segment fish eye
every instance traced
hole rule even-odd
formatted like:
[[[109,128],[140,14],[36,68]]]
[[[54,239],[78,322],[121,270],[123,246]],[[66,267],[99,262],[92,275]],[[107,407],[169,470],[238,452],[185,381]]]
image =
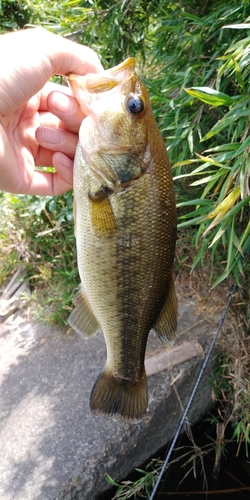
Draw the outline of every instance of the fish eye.
[[[131,94],[126,98],[125,102],[126,108],[129,113],[136,116],[143,112],[144,110],[144,103],[143,99],[139,96],[135,94]]]

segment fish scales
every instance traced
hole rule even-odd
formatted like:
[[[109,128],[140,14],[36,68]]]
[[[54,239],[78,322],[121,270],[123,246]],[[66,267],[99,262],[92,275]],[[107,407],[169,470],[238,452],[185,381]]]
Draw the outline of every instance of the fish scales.
[[[76,307],[69,319],[69,324],[87,338],[101,327],[104,334],[107,348],[107,360],[105,368],[98,378],[91,393],[90,404],[92,411],[105,416],[116,414],[130,421],[139,421],[147,410],[147,385],[144,364],[145,351],[149,331],[153,326],[162,339],[172,341],[176,327],[177,307],[172,274],[176,234],[176,211],[172,177],[165,146],[153,117],[146,91],[137,77],[132,84],[132,89],[144,98],[144,109],[141,117],[130,116],[124,105],[117,113],[105,104],[104,109],[92,114],[94,121],[86,125],[87,118],[83,123],[84,139],[81,135],[74,163],[74,186],[76,235],[78,266],[82,285],[75,302]],[[131,85],[126,92],[126,81],[135,75],[131,58],[118,66],[124,74],[124,66],[129,65],[129,69],[116,86],[124,88],[117,97],[123,102],[126,96],[131,94]],[[114,69],[117,79],[117,68],[103,72],[112,77]],[[112,90],[98,94],[99,102]],[[88,332],[85,326],[90,322],[92,326]],[[98,127],[93,129],[98,119]],[[97,146],[92,145],[96,140]]]

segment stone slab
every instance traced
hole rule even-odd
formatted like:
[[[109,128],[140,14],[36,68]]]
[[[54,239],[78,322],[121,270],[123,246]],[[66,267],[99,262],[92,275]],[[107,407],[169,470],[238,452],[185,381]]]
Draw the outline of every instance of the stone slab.
[[[172,350],[167,351],[154,333],[150,334],[147,351],[147,363],[149,394],[149,410],[143,421],[138,424],[128,424],[116,418],[102,418],[91,414],[89,407],[89,396],[93,385],[105,362],[106,350],[102,333],[84,342],[76,333],[67,334],[66,330],[51,328],[32,321],[29,309],[17,312],[0,325],[0,500],[93,500],[110,487],[105,478],[107,473],[117,480],[124,478],[133,468],[140,465],[169,441],[173,436],[197,376],[206,350],[216,329],[218,319],[198,310],[196,300],[189,296],[179,298],[179,321],[177,341]],[[189,421],[193,423],[198,420],[212,404],[209,371],[204,377],[189,415]]]

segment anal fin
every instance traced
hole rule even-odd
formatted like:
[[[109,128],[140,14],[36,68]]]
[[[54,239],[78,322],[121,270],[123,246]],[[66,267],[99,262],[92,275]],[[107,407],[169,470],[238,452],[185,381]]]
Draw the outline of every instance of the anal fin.
[[[175,339],[177,326],[177,318],[178,306],[177,299],[174,286],[174,280],[172,275],[171,277],[171,281],[168,295],[166,300],[159,315],[157,320],[153,326],[153,328],[159,337],[162,341],[167,342],[171,345]]]
[[[73,299],[73,303],[75,306],[68,319],[69,324],[81,337],[85,339],[95,335],[100,328],[100,326],[93,313],[86,297],[83,290],[82,285],[80,287]]]

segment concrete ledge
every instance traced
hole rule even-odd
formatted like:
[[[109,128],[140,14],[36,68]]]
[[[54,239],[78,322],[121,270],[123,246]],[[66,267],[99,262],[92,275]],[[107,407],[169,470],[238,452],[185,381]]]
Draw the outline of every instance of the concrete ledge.
[[[200,368],[206,347],[217,327],[217,318],[211,319],[208,314],[197,312],[197,302],[191,296],[179,299],[179,335],[173,350],[167,351],[157,337],[152,333],[148,344],[146,365],[149,378],[149,410],[141,424],[127,424],[116,418],[105,419],[92,415],[89,409],[89,396],[96,378],[105,363],[106,351],[102,334],[85,341],[75,334],[68,335],[58,328],[48,329],[45,325],[32,322],[28,310],[9,316],[0,327],[0,498],[4,500],[93,500],[110,487],[104,476],[109,473],[116,481],[123,478],[136,466],[140,465],[169,441],[173,436],[180,418],[182,409],[186,404]],[[190,423],[199,420],[212,404],[209,372],[205,375],[189,416]]]

